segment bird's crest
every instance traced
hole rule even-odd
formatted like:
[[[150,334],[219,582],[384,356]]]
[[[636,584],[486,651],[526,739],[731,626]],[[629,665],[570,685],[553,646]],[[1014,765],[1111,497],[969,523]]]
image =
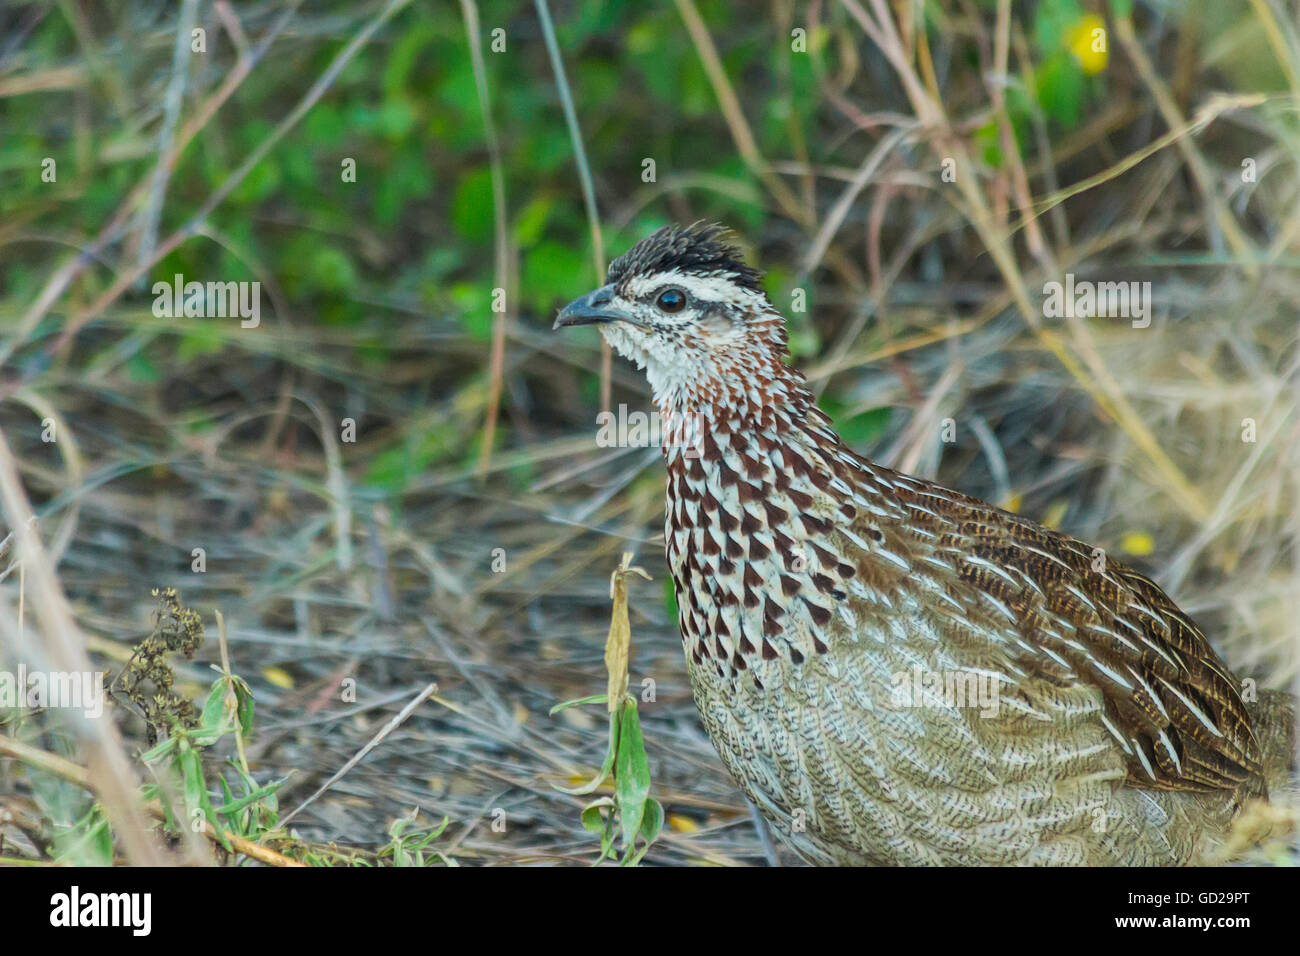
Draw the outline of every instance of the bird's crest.
[[[630,275],[645,275],[672,270],[709,275],[726,275],[745,288],[761,291],[761,273],[744,262],[740,251],[732,240],[732,233],[719,224],[700,221],[688,226],[665,226],[638,242],[627,252],[610,263],[606,282],[617,283]]]

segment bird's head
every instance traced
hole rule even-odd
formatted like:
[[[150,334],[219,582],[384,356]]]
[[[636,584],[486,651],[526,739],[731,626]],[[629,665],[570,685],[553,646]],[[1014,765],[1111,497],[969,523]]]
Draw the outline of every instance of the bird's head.
[[[744,262],[724,229],[716,224],[700,224],[660,228],[610,264],[605,284],[563,308],[553,328],[596,324],[614,349],[644,369],[661,406],[686,407],[725,400],[729,395],[743,396],[761,382],[774,380],[785,370],[786,335],[783,317],[774,309],[760,286],[761,273]]]

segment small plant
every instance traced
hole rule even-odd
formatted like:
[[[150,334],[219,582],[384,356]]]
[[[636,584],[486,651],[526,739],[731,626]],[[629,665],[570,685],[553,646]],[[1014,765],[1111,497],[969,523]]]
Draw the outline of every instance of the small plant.
[[[168,654],[178,653],[191,660],[204,639],[204,627],[197,611],[182,604],[178,590],[172,587],[152,590],[159,603],[151,634],[139,643],[113,685],[144,716],[151,748],[140,757],[158,782],[143,787],[143,798],[156,803],[165,834],[178,839],[184,826],[215,839],[226,851],[245,850],[267,836],[278,824],[276,793],[286,779],[260,785],[250,774],[244,746],[252,729],[254,714],[253,694],[245,681],[230,671],[222,616],[217,613],[223,663],[201,709],[172,690],[176,676]],[[60,861],[94,858],[108,863],[112,858],[112,833],[98,803],[56,838],[55,855]],[[237,758],[227,761],[234,774],[216,773],[216,788],[209,784],[211,772],[204,764],[205,753],[229,735],[234,739]],[[184,812],[179,814],[174,800],[178,794]],[[219,787],[219,803],[212,798]]]
[[[633,555],[625,553],[619,566],[611,575],[612,617],[605,652],[608,680],[607,693],[561,703],[551,710],[551,715],[573,706],[606,703],[609,717],[609,741],[605,760],[597,776],[579,788],[556,788],[566,793],[581,795],[593,793],[609,778],[613,777],[613,795],[596,798],[583,809],[581,819],[584,828],[599,835],[601,851],[596,864],[615,856],[615,839],[621,833],[623,850],[620,865],[637,865],[661,832],[664,820],[663,807],[649,795],[651,779],[639,719],[636,698],[627,693],[630,628],[627,600],[627,578],[633,573],[652,580],[642,568],[629,566]]]
[[[171,691],[176,678],[168,654],[179,653],[191,659],[205,637],[199,613],[183,605],[175,588],[152,591],[159,602],[152,632],[137,645],[112,687],[136,707],[147,722],[151,748],[139,757],[155,779],[140,791],[148,812],[160,820],[160,832],[173,843],[192,833],[200,834],[225,850],[231,862],[243,856],[276,866],[390,865],[405,866],[458,865],[456,860],[431,846],[448,825],[448,817],[432,827],[417,824],[418,809],[396,820],[389,829],[390,842],[375,851],[305,841],[281,828],[277,793],[288,777],[262,784],[251,774],[245,750],[254,722],[254,699],[247,682],[231,671],[223,615],[215,611],[222,663],[201,707]],[[97,800],[77,806],[63,817],[69,822],[54,825],[51,841],[39,840],[56,862],[77,865],[111,865],[114,859],[114,836],[103,806]],[[38,764],[82,791],[87,788],[85,770],[61,757],[45,754]],[[225,739],[233,742],[234,752],[221,767],[214,749]]]
[[[231,835],[256,842],[275,826],[278,818],[275,793],[285,780],[260,786],[248,770],[244,746],[252,730],[255,702],[246,681],[230,672],[222,616],[217,612],[223,663],[201,709],[171,690],[175,677],[166,655],[179,652],[190,660],[204,639],[204,628],[198,612],[182,604],[177,589],[170,587],[152,592],[159,601],[152,634],[138,644],[119,681],[127,697],[144,711],[152,748],[141,757],[161,783],[145,787],[147,797],[161,798],[166,827],[173,830],[180,825],[167,792],[181,794],[186,823],[196,833],[210,826],[225,850],[232,851]],[[204,752],[229,735],[233,736],[238,759],[228,761],[237,781],[233,789],[224,772],[216,775],[224,801],[214,804],[203,759]],[[153,686],[153,697],[146,699],[148,684]]]
[[[233,850],[229,835],[257,842],[278,825],[278,809],[275,793],[286,782],[286,778],[264,785],[258,784],[249,771],[244,754],[244,745],[253,725],[253,698],[247,684],[236,675],[223,673],[214,682],[198,719],[191,725],[174,724],[172,734],[141,756],[142,760],[161,777],[179,783],[186,819],[194,832],[202,832],[208,823],[226,851]],[[238,757],[227,762],[238,782],[233,789],[225,773],[215,775],[224,799],[219,805],[213,803],[203,759],[204,752],[228,735],[234,735]],[[166,822],[170,829],[179,825],[168,802],[163,800]],[[147,797],[159,797],[164,788],[154,784],[145,788]]]
[[[389,859],[393,867],[424,867],[440,864],[451,866],[459,866],[455,859],[428,846],[446,830],[450,818],[444,816],[438,824],[426,830],[417,824],[418,808],[413,808],[410,813],[395,820],[389,830],[391,841],[376,853],[376,860],[381,863]]]

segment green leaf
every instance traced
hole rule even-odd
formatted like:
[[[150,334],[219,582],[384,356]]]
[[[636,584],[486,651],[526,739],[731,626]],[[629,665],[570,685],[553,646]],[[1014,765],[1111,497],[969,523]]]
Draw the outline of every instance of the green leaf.
[[[401,153],[393,159],[377,178],[374,189],[374,209],[379,225],[391,228],[405,216],[409,216],[419,209],[416,204],[426,199],[433,192],[435,180],[434,171],[425,158],[417,152],[411,151]],[[431,254],[438,250],[429,250]]]
[[[1000,144],[1000,135],[996,120],[991,120],[975,131],[975,141],[980,149],[981,158],[984,164],[994,169],[1000,169],[1004,163],[1004,159]]]
[[[256,205],[268,199],[280,189],[283,179],[277,160],[268,157],[262,159],[231,192],[229,201],[231,205]]]
[[[254,719],[254,699],[251,689],[240,677],[234,677],[235,688],[237,696],[237,717],[242,735],[246,738],[252,735]]]
[[[174,737],[169,737],[152,748],[140,757],[146,763],[154,763],[170,753],[177,745],[178,738]]]
[[[305,119],[303,125],[307,140],[315,144],[317,148],[328,147],[336,147],[343,143],[348,132],[348,128],[344,118],[335,106],[327,102],[321,102],[312,108]]]
[[[1076,59],[1066,51],[1060,51],[1049,58],[1038,74],[1036,83],[1039,102],[1047,115],[1067,127],[1077,124],[1081,113],[1084,90],[1084,76]]]
[[[91,832],[93,850],[99,865],[108,866],[112,865],[113,855],[113,839],[112,832],[107,820],[102,813],[98,813],[99,819]]]
[[[200,725],[204,730],[220,734],[223,729],[227,680],[223,677],[219,677],[213,684],[207,699],[202,709]]]
[[[213,809],[215,813],[224,816],[232,816],[247,807],[264,799],[274,793],[288,781],[289,777],[285,776],[262,787],[256,788],[241,798],[234,798],[224,780],[222,782],[228,798],[225,803]]]
[[[522,248],[529,248],[538,242],[554,207],[554,203],[550,197],[544,195],[533,198],[516,217],[514,228],[515,243]]]
[[[454,195],[451,207],[451,221],[457,232],[466,239],[473,241],[485,241],[491,236],[493,227],[493,195],[489,168],[484,165],[474,169],[461,178]]]
[[[597,703],[605,703],[608,698],[607,694],[603,694],[592,695],[588,697],[570,700],[556,705],[550,709],[548,715],[552,716],[564,710],[577,706],[582,706]]]
[[[662,806],[658,801],[652,798],[647,801],[645,814],[640,830],[640,834],[644,841],[643,845],[635,852],[626,856],[620,865],[637,866],[645,855],[662,830],[664,819],[664,812]]]
[[[650,784],[650,774],[640,727],[636,701],[629,698],[625,703],[621,715],[618,750],[616,760],[616,789],[625,848],[631,848],[641,825]]]
[[[409,433],[396,445],[377,454],[367,472],[366,483],[400,493],[411,479],[436,462],[446,459],[455,449],[451,446],[454,436],[449,424],[447,427]]]
[[[180,340],[177,350],[177,358],[182,363],[187,363],[197,356],[219,352],[225,343],[220,326],[221,319],[207,319],[190,317],[174,320],[184,324],[185,332]]]
[[[588,281],[592,269],[591,260],[582,246],[558,241],[543,241],[524,253],[522,267],[522,285],[528,301],[540,310],[549,309],[558,300],[567,301],[573,297],[575,281]]]
[[[382,82],[385,99],[394,99],[406,92],[410,91],[410,78],[424,48],[431,45],[436,36],[433,24],[423,21],[414,25],[398,34],[398,38],[393,44],[385,63]]]
[[[1060,49],[1064,44],[1068,29],[1082,17],[1083,13],[1077,0],[1043,0],[1037,6],[1034,22],[1034,37],[1040,52],[1047,53]]]
[[[195,810],[202,812],[206,796],[205,785],[199,752],[188,744],[180,749],[177,762],[182,778],[185,812],[183,825],[190,829],[195,818]]]
[[[662,583],[663,606],[672,621],[678,619],[678,606],[676,600],[674,583],[671,575],[664,575]]]
[[[233,849],[223,829],[219,826],[210,801],[203,772],[200,751],[196,748],[187,744],[181,747],[178,757],[178,765],[182,775],[184,799],[186,810],[184,826],[191,827],[195,818],[195,810],[199,811],[206,821],[210,823],[223,847],[229,852]]]
[[[312,290],[330,293],[348,292],[357,286],[358,276],[350,256],[342,249],[328,245],[318,245],[312,254],[308,264],[308,274]]]
[[[665,817],[663,808],[659,801],[652,798],[647,801],[645,813],[640,830],[641,837],[649,844],[654,842],[662,830]]]
[[[151,359],[142,352],[136,352],[126,362],[125,369],[130,380],[136,383],[143,384],[156,383],[160,381],[162,376],[158,368]]]
[[[892,416],[892,409],[887,406],[866,411],[857,415],[837,421],[837,427],[843,439],[851,446],[861,446],[873,441],[885,432]]]
[[[113,842],[111,829],[100,804],[93,804],[87,813],[79,819],[72,826],[55,833],[54,841],[55,847],[53,855],[56,862],[80,866],[111,866],[113,861]]]
[[[601,852],[592,865],[596,865],[613,855],[613,833],[614,801],[607,797],[602,797],[589,804],[582,810],[581,819],[584,828],[600,836]]]
[[[385,102],[377,113],[376,120],[376,129],[379,134],[390,141],[399,141],[405,139],[414,127],[417,120],[417,106],[409,99],[405,97]]]

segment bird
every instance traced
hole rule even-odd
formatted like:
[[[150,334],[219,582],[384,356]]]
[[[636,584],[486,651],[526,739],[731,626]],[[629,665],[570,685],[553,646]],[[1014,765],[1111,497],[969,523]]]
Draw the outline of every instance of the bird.
[[[1294,700],[1281,691],[1247,690],[1188,614],[1147,577],[1098,548],[970,496],[877,464],[848,448],[789,359],[786,321],[763,291],[763,274],[745,262],[732,233],[716,223],[660,227],[610,263],[604,284],[561,309],[553,328],[595,325],[613,349],[645,371],[661,421],[667,477],[665,543],[689,682],[703,724],[729,774],[785,843],[806,863],[821,865],[1186,865],[1211,861],[1243,807],[1285,781],[1294,746]]]

